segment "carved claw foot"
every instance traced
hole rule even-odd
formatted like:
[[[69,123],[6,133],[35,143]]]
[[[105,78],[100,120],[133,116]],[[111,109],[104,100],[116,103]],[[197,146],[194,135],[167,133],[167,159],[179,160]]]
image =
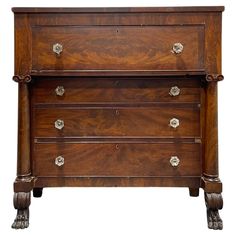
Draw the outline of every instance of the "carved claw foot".
[[[223,228],[223,223],[220,217],[218,210],[223,208],[223,200],[221,194],[211,193],[205,193],[205,199],[207,210],[207,215],[208,227],[209,229],[220,230]]]
[[[29,209],[24,209],[26,210],[17,210],[17,215],[12,225],[12,228],[17,229],[23,229],[28,227],[29,225]]]
[[[223,223],[220,217],[218,210],[214,210],[208,209],[207,212],[208,228],[218,230],[216,229],[220,229],[220,231],[223,227]]]
[[[29,225],[29,214],[30,196],[30,192],[24,193],[26,192],[17,192],[19,193],[14,193],[14,206],[16,210],[17,208],[17,215],[12,225],[12,228],[17,229],[23,229],[28,227]]]

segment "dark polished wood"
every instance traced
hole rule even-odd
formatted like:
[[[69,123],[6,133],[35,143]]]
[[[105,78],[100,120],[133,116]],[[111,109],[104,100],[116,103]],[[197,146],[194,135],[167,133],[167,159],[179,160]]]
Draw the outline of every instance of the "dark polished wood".
[[[59,177],[38,177],[35,181],[35,187],[76,187],[74,186],[81,187],[157,187],[155,186],[164,187],[185,187],[200,188],[199,177],[194,177],[185,176],[177,177],[179,176],[172,177],[174,176],[168,177],[163,176],[161,177],[121,177],[95,177],[97,178],[89,177],[66,177],[66,178],[58,176]]]
[[[133,107],[108,107],[106,108],[98,106],[100,107],[70,108],[62,108],[46,109],[42,108],[38,109],[34,109],[33,126],[33,135],[36,137],[98,137],[96,136],[107,137],[143,137],[147,136],[160,137],[200,137],[200,131],[199,120],[200,116],[198,106],[187,108],[159,107],[143,107],[139,108]],[[176,118],[180,120],[179,127],[175,128],[170,126],[170,119]],[[64,121],[64,127],[60,130],[55,127],[55,122],[59,119]]]
[[[19,84],[18,143],[17,177],[14,183],[14,205],[17,210],[17,216],[12,226],[17,229],[29,227],[30,191],[36,197],[41,197],[44,187],[158,187],[188,187],[190,196],[199,196],[199,187],[204,190],[207,212],[208,227],[212,229],[222,229],[223,225],[218,210],[222,208],[222,184],[218,175],[217,83],[224,78],[221,71],[221,17],[224,6],[212,7],[105,8],[12,8],[15,15],[15,71],[12,79]]]
[[[19,90],[18,97],[18,158],[22,158],[20,159],[22,160],[17,162],[17,176],[20,177],[30,176],[31,174],[30,153],[30,106],[29,89],[28,84],[24,83],[19,83],[18,86]]]
[[[35,164],[33,168],[33,174],[36,176],[49,176],[53,177],[60,176],[74,176],[107,177],[113,177],[126,176],[132,177],[153,176],[200,176],[201,171],[200,158],[200,144],[135,144],[137,143],[127,144],[124,143],[116,144],[103,143],[99,144],[60,144],[38,144],[34,145]],[[179,167],[173,167],[170,162],[171,156],[178,156],[180,160]],[[55,165],[55,158],[62,155],[66,163],[62,166]]]
[[[100,78],[92,78],[88,79],[84,78],[75,78],[71,77],[59,78],[55,78],[51,77],[35,79],[33,88],[32,89],[32,98],[35,105],[42,104],[42,105],[53,104],[58,104],[62,105],[67,104],[89,104],[87,105],[96,104],[103,104],[101,105],[109,104],[114,105],[135,103],[137,105],[141,103],[153,103],[153,104],[162,102],[177,103],[181,102],[184,103],[200,103],[201,83],[199,77],[190,79],[182,77],[166,77],[155,79],[157,78],[141,77],[129,78],[125,77],[121,78],[108,78],[104,77]],[[180,96],[170,96],[170,88],[176,85],[180,90]],[[64,94],[62,96],[58,96],[55,91],[58,86],[63,86],[64,90]]]
[[[82,26],[54,27],[34,27],[32,34],[32,70],[36,70],[40,71],[53,69],[58,70],[108,70],[128,70],[183,70],[187,68],[194,70],[200,70],[204,68],[203,58],[204,58],[204,25],[186,26],[131,26],[96,26],[80,27]],[[178,41],[184,39],[184,54],[175,54],[172,50],[173,43]],[[48,45],[54,45],[56,41],[63,46],[63,50],[60,55],[55,57],[55,53],[52,53],[52,48]]]

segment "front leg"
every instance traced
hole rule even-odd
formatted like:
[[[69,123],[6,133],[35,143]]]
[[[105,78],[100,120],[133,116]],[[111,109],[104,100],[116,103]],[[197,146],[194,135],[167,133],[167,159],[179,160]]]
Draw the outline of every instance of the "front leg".
[[[205,201],[207,209],[207,214],[208,228],[216,230],[221,230],[223,227],[223,223],[220,217],[218,210],[223,208],[223,199],[221,194],[215,193],[205,193]]]
[[[31,197],[30,192],[17,192],[15,193],[14,194],[14,206],[16,210],[17,208],[17,214],[15,219],[12,225],[12,228],[17,229],[23,229],[28,227],[29,225],[29,215],[30,197]]]

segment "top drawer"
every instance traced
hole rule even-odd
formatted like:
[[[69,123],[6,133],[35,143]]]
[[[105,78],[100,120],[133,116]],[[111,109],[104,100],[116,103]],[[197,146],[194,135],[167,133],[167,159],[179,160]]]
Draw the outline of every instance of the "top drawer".
[[[195,71],[204,69],[204,25],[186,25],[142,26],[137,26],[36,26],[32,28],[32,70],[37,71],[57,70],[61,71],[92,70],[179,70],[193,70]]]

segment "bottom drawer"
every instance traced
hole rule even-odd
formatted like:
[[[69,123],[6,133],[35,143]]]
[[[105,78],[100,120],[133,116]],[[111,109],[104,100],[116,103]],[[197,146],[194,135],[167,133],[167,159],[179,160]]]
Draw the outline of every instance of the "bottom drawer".
[[[36,176],[72,176],[109,177],[127,176],[131,177],[156,176],[200,176],[201,172],[200,149],[200,144],[180,143],[176,144],[144,143],[121,143],[117,144],[111,143],[64,143],[48,144],[43,143],[39,144],[35,144],[33,152],[33,174]],[[170,161],[172,157],[172,165]],[[176,166],[172,166],[175,164],[179,164]]]

